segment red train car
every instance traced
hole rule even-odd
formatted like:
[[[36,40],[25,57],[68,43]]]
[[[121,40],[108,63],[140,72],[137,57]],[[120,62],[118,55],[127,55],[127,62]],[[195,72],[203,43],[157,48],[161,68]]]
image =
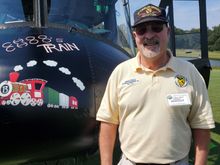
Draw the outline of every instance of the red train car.
[[[75,98],[77,97],[71,96],[69,98],[69,105],[71,108],[72,109],[78,109],[78,100]]]
[[[26,93],[25,98],[26,96],[26,101],[32,106],[39,105],[37,106],[42,106],[43,104],[44,95],[43,94],[43,90],[47,81],[46,81],[42,79],[27,79],[20,81],[20,82],[27,85],[28,89],[28,93]]]
[[[78,109],[78,101],[76,97],[67,95],[59,92],[49,87],[45,87],[45,86],[47,82],[46,80],[33,78],[34,79],[25,79],[18,82],[17,81],[19,77],[19,73],[17,72],[13,72],[9,74],[10,80],[8,81],[3,81],[0,85],[0,105],[11,105],[15,106],[19,104],[26,106],[30,105],[33,106],[41,106],[44,104],[46,104],[48,108],[58,108],[60,107],[64,109],[68,109],[69,108],[74,109]]]
[[[15,106],[21,103],[21,104],[25,106],[29,105],[34,106],[36,105],[41,106],[43,105],[43,93],[42,91],[47,81],[46,81],[42,79],[26,79],[19,82],[17,82],[18,76],[19,78],[19,73],[17,72],[13,72],[9,74],[10,79],[9,81],[5,81],[1,83],[0,84],[0,105],[11,105]]]

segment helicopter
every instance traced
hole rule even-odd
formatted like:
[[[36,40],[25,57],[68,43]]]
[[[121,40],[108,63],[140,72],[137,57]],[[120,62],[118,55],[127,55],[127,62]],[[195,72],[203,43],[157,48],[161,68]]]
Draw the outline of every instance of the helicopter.
[[[76,157],[83,156],[88,157],[95,154],[98,156],[98,140],[99,124],[95,119],[97,110],[102,98],[108,78],[115,66],[125,60],[134,57],[136,50],[132,37],[130,8],[131,4],[128,0],[49,0],[16,0],[12,1],[4,0],[0,0],[0,34],[1,38],[0,59],[0,128],[1,132],[0,139],[0,164],[19,164],[64,158],[65,157]],[[204,0],[198,0],[200,12],[201,44],[201,58],[190,60],[198,69],[205,79],[207,86],[209,81],[210,67],[208,56],[207,39],[206,18],[206,5]],[[171,37],[171,50],[175,53],[175,45],[173,9],[173,0],[161,0],[159,3],[160,6],[168,9],[168,16],[172,30]],[[117,19],[118,15],[124,18],[124,26],[120,26],[120,20]],[[120,3],[124,13],[120,13],[117,7]]]

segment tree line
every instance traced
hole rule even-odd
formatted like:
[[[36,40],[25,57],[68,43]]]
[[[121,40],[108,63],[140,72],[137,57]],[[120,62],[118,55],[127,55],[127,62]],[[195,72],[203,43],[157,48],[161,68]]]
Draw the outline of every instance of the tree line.
[[[179,28],[175,28],[175,34],[176,44],[176,48],[183,49],[200,49],[201,45],[200,44],[200,29],[183,30]],[[220,25],[213,27],[212,29],[208,29],[208,47],[209,51],[220,51]]]
[[[176,48],[179,49],[199,49],[201,48],[200,39],[200,29],[198,28],[199,29],[194,28],[190,30],[184,30],[175,27],[175,38]],[[209,51],[220,51],[220,25],[216,26],[211,29],[208,29],[208,47]],[[121,46],[125,47],[129,47],[127,36],[128,35],[127,33],[126,26],[122,24],[118,27],[119,35],[119,39]]]

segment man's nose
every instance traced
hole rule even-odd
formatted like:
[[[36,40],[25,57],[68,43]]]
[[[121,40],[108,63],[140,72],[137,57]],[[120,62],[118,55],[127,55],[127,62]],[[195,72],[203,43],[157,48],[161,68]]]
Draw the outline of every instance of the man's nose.
[[[152,30],[151,26],[146,26],[146,27],[145,31],[144,36],[148,38],[152,38],[155,34],[156,33]]]

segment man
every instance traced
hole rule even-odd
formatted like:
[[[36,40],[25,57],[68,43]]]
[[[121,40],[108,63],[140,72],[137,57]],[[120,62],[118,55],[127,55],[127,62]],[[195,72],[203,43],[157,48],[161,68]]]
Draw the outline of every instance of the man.
[[[118,65],[110,76],[103,99],[97,114],[97,120],[101,121],[99,141],[100,143],[101,165],[112,165],[113,152],[117,131],[119,131],[119,137],[123,154],[122,158],[119,163],[119,165],[163,164],[188,165],[188,154],[190,149],[192,136],[195,146],[195,165],[205,165],[208,152],[208,145],[210,138],[210,133],[209,129],[214,128],[214,121],[205,83],[202,77],[194,66],[190,63],[173,57],[171,51],[167,50],[167,45],[169,37],[170,31],[166,17],[166,13],[164,9],[150,4],[136,11],[134,17],[133,33],[138,50],[137,56]]]

